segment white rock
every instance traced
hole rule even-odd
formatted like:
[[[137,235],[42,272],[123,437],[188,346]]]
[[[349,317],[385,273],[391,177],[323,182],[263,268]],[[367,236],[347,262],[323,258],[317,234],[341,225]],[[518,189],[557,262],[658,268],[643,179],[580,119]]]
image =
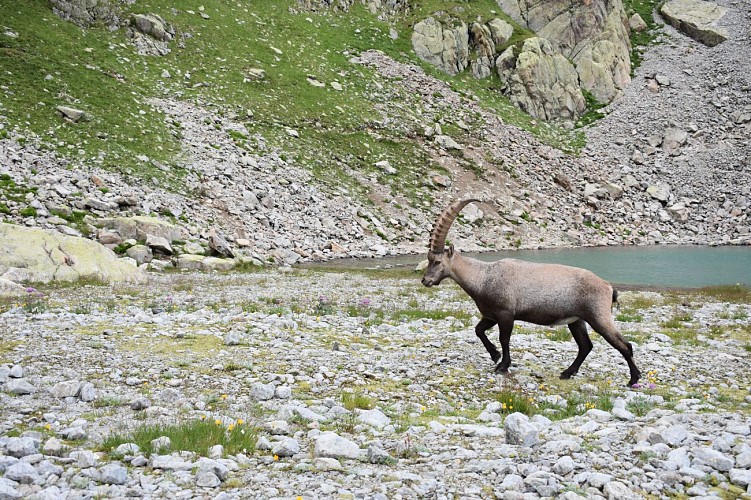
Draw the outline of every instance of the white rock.
[[[371,410],[361,410],[357,417],[358,421],[377,429],[381,429],[387,425],[391,424],[391,419],[380,410],[376,408]]]
[[[316,438],[314,450],[314,457],[342,458],[347,459],[357,459],[361,457],[363,453],[358,444],[348,439],[342,437],[331,431],[324,432]]]
[[[507,416],[504,421],[504,425],[507,442],[511,444],[520,445],[529,447],[538,444],[540,441],[538,431],[536,427],[530,423],[529,419],[526,415],[516,412]]]

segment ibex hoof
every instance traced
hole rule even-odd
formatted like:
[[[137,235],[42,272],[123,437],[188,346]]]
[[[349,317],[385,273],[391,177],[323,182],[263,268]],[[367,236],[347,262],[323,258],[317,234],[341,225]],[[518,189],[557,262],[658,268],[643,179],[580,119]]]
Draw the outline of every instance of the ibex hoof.
[[[504,374],[508,373],[508,365],[504,366],[502,362],[496,365],[494,371],[496,373]]]
[[[563,371],[560,375],[560,379],[565,379],[563,380],[570,379],[576,372]]]

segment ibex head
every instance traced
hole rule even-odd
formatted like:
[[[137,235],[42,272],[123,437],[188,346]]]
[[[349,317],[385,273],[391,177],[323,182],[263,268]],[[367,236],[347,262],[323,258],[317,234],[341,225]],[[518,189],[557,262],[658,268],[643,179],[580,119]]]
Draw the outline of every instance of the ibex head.
[[[436,222],[431,233],[428,255],[428,266],[422,279],[422,284],[428,287],[439,284],[442,280],[451,275],[451,264],[455,255],[454,247],[451,245],[445,250],[445,241],[452,224],[460,212],[468,203],[481,201],[476,199],[467,199],[457,201],[445,209],[439,217]]]

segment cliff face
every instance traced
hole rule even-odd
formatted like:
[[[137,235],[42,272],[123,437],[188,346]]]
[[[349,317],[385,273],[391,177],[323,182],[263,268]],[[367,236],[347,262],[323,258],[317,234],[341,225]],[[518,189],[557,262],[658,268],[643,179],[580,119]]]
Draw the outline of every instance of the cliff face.
[[[600,101],[605,103],[613,100],[630,81],[630,46],[628,21],[621,0],[594,0],[581,2],[568,0],[499,0],[499,4],[516,22],[536,32],[538,36],[545,38],[562,54],[573,61],[580,80],[581,87],[590,92]]]

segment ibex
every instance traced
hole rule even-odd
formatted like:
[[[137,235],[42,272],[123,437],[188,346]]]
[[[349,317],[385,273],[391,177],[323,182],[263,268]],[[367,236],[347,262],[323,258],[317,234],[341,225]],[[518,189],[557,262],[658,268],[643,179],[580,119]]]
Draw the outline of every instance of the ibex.
[[[611,308],[617,297],[617,293],[610,284],[588,270],[563,265],[534,263],[513,259],[503,259],[493,262],[485,262],[463,256],[451,245],[445,249],[446,237],[456,217],[466,205],[480,200],[466,199],[454,203],[444,210],[435,223],[430,238],[427,268],[422,279],[423,285],[430,287],[438,284],[447,277],[453,279],[475,302],[482,316],[474,331],[496,364],[495,372],[506,373],[511,365],[509,346],[513,325],[516,320],[547,326],[567,325],[578,346],[578,353],[573,363],[559,377],[566,380],[577,372],[593,346],[587,331],[587,323],[624,356],[630,371],[629,387],[636,384],[641,375],[633,360],[632,346],[618,332],[611,316]],[[498,324],[502,356],[484,332]]]

